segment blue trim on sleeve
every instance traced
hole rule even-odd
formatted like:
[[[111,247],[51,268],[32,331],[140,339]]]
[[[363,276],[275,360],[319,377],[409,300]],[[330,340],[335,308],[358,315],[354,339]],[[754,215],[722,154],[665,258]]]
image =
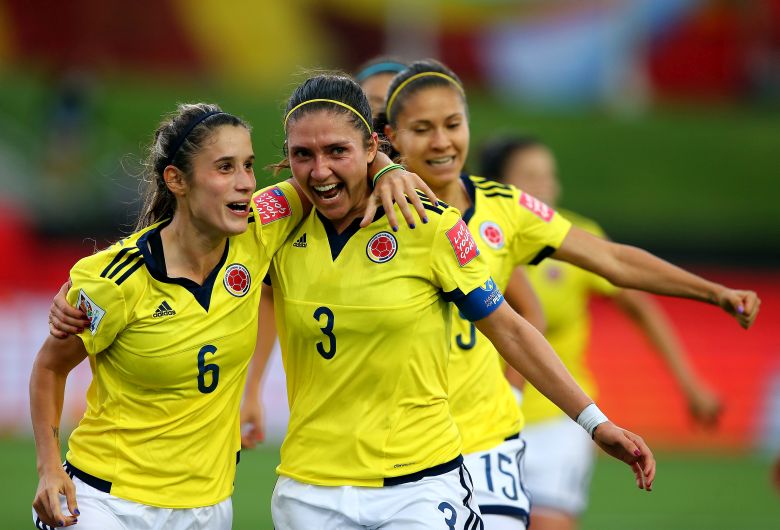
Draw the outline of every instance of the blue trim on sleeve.
[[[465,318],[472,322],[483,319],[488,316],[500,306],[504,299],[504,297],[491,277],[484,285],[479,287],[464,295],[459,290],[453,291],[444,295],[445,300],[456,292],[462,295],[458,297],[453,297],[450,301],[454,302]]]

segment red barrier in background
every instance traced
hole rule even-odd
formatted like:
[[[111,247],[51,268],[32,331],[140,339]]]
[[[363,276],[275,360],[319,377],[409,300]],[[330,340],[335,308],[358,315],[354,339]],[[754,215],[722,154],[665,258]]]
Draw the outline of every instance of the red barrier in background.
[[[640,434],[656,447],[693,448],[702,446],[720,449],[748,449],[754,447],[768,420],[766,407],[771,381],[780,377],[780,333],[777,328],[780,317],[780,274],[774,271],[757,272],[751,271],[702,270],[700,274],[729,286],[756,290],[762,300],[760,316],[752,328],[746,331],[739,327],[735,320],[715,307],[686,300],[658,297],[661,303],[674,323],[698,373],[723,400],[725,409],[717,430],[706,430],[695,425],[688,414],[684,397],[665,368],[663,362],[636,328],[609,302],[602,299],[594,301],[593,332],[589,360],[600,387],[599,404],[616,423]]]

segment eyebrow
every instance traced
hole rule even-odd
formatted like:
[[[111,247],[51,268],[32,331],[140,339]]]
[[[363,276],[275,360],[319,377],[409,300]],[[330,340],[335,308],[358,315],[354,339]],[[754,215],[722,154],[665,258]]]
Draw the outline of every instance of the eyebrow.
[[[231,161],[231,160],[239,158],[238,156],[234,155],[225,155],[215,160],[214,163],[218,163],[224,161]],[[255,154],[253,153],[252,155],[248,157],[248,159],[253,160],[255,159]]]
[[[447,121],[451,119],[465,116],[465,113],[459,112],[457,112],[452,114],[445,117],[443,121]],[[423,123],[429,124],[433,121],[429,119],[418,119],[420,120],[415,120],[410,123],[414,124]]]

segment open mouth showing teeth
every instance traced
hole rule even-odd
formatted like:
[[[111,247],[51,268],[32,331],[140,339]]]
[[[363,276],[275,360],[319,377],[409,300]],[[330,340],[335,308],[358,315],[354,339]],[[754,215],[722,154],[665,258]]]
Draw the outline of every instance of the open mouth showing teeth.
[[[312,186],[316,193],[324,199],[328,199],[336,197],[339,193],[343,187],[343,184],[335,183],[319,186]]]
[[[227,204],[228,208],[234,211],[239,212],[246,212],[248,209],[248,202],[234,202]]]
[[[431,165],[442,165],[450,163],[454,161],[455,157],[456,156],[447,156],[449,157],[444,157],[433,159],[428,160],[427,163]]]

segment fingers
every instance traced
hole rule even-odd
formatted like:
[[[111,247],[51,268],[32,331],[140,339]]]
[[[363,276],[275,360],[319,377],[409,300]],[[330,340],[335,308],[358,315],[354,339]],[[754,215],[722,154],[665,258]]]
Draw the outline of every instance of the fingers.
[[[34,510],[40,519],[46,524],[50,526],[56,526],[53,515],[49,509],[48,504],[41,495],[42,494],[38,493],[35,498],[32,505]]]
[[[638,459],[636,462],[641,468],[643,476],[643,484],[638,486],[641,488],[651,492],[655,476],[656,463],[651,450],[640,436],[628,431],[624,431],[626,438],[631,441],[636,448],[633,453]]]
[[[384,187],[380,196],[385,213],[388,219],[388,221],[393,230],[393,231],[397,232],[399,226],[397,216],[393,207],[392,192],[388,190]],[[402,201],[405,203],[405,199]]]
[[[364,228],[372,223],[377,210],[377,204],[374,200],[369,200],[366,209],[365,214],[363,218],[360,223],[360,227]]]
[[[59,492],[53,489],[48,489],[46,493],[47,497],[48,510],[52,518],[52,525],[60,527],[70,526],[76,523],[78,521],[74,515],[66,516],[62,513],[59,497]]]
[[[426,182],[421,179],[419,179],[417,186],[427,197],[429,201],[435,205],[439,202],[438,198],[432,190],[427,184]]]
[[[407,195],[407,191],[401,187],[398,187],[393,184],[392,192],[394,201],[398,205],[399,209],[407,224],[412,230],[417,225],[407,198],[410,200],[414,200],[412,196],[421,204],[419,198],[413,188],[411,188],[411,195]],[[424,208],[420,208],[424,213]]]
[[[76,517],[80,515],[76,498],[76,491],[73,482],[69,480],[65,484],[64,488],[64,492],[69,512]]]

